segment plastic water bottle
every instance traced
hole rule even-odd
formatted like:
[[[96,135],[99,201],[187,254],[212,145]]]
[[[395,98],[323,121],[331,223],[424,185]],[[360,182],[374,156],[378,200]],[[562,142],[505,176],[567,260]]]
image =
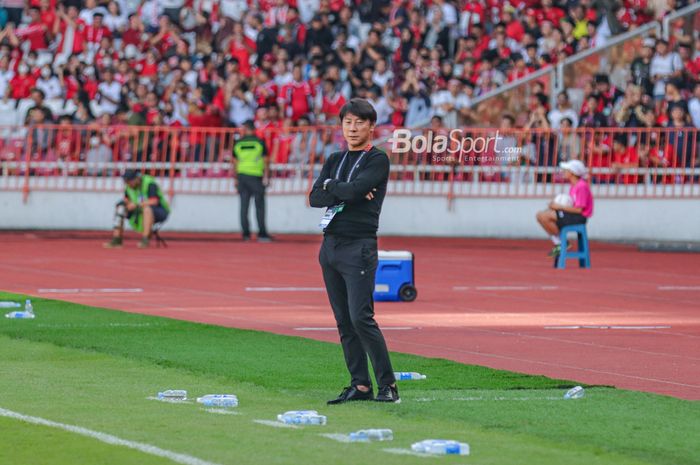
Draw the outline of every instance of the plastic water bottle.
[[[24,311],[16,311],[8,313],[4,316],[7,318],[14,319],[34,319],[35,317],[34,313],[28,313]]]
[[[319,415],[317,411],[313,410],[302,410],[298,411],[290,411],[277,415],[278,421],[286,424],[305,425],[325,425],[327,422],[327,417],[323,415]]]
[[[7,301],[0,301],[0,308],[17,308],[21,307],[21,304],[17,302]]]
[[[578,399],[584,397],[585,393],[585,389],[581,386],[577,386],[567,391],[564,395],[564,399]]]
[[[238,407],[238,399],[236,395],[230,394],[210,394],[196,399],[197,402],[202,404],[208,407],[222,407],[226,408],[231,407]]]
[[[33,310],[33,307],[30,300],[28,298],[25,303],[24,311],[16,311],[8,313],[4,316],[7,318],[16,319],[34,319],[35,317]]]
[[[422,380],[427,378],[427,376],[416,372],[395,372],[394,374],[396,379],[399,380]]]
[[[470,455],[470,448],[468,444],[451,440],[429,439],[412,444],[411,449],[416,452],[438,455]]]
[[[359,442],[382,441],[388,441],[393,440],[393,431],[389,429],[367,429],[365,430],[361,430],[349,434],[349,440],[352,442]]]
[[[160,400],[178,401],[182,401],[187,399],[187,390],[166,390],[158,393],[157,398]]]

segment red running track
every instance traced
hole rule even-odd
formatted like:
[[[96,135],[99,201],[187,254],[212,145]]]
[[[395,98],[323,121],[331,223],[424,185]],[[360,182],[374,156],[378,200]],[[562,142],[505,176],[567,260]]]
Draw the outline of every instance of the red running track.
[[[416,256],[418,299],[415,303],[377,303],[376,312],[391,349],[496,368],[645,391],[698,400],[700,396],[700,258],[697,254],[643,253],[632,247],[593,243],[592,269],[554,270],[545,255],[549,246],[543,241],[413,238],[380,238],[380,249],[410,249]],[[243,243],[228,236],[180,236],[172,234],[169,249],[138,250],[132,240],[123,250],[104,250],[96,233],[6,233],[1,235],[0,289],[129,311],[338,342],[334,324],[322,286],[317,256],[320,237],[284,237],[272,244]]]

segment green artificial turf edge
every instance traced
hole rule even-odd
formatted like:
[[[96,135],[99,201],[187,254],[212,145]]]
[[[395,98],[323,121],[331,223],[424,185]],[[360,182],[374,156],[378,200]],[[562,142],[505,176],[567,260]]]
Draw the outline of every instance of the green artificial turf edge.
[[[700,463],[697,447],[684,432],[698,428],[698,403],[649,394],[609,389],[590,389],[586,403],[557,403],[556,407],[564,410],[558,415],[552,415],[546,398],[538,399],[538,392],[551,397],[575,383],[460,364],[442,359],[431,359],[404,354],[392,354],[397,369],[429,373],[429,380],[401,385],[403,398],[417,401],[388,412],[400,419],[421,421],[425,419],[463,422],[481,428],[513,434],[525,434],[564,444],[596,447],[654,463]],[[198,324],[168,319],[93,308],[53,300],[33,299],[38,317],[35,321],[7,321],[0,325],[0,333],[10,337],[93,351],[189,372],[257,386],[289,396],[327,398],[336,392],[346,377],[339,346],[301,338]],[[498,401],[503,392],[534,393],[533,400]],[[0,293],[0,299],[22,300],[24,296]],[[483,401],[462,400],[480,397]]]

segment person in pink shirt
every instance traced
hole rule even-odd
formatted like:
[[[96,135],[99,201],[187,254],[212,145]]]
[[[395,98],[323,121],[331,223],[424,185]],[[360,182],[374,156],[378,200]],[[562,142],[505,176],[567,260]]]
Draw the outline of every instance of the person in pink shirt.
[[[536,217],[538,222],[549,235],[554,245],[549,256],[557,256],[561,253],[560,229],[565,226],[577,224],[585,224],[593,213],[593,197],[588,183],[585,179],[587,172],[587,167],[580,160],[576,159],[560,163],[560,167],[564,170],[564,175],[571,185],[569,192],[572,202],[572,206],[561,205],[551,201],[548,209],[537,213]]]

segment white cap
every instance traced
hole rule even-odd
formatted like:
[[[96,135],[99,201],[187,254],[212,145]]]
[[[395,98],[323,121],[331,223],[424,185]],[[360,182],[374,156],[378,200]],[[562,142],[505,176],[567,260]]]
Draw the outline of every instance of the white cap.
[[[573,159],[575,160],[570,160],[565,162],[561,162],[559,166],[564,170],[569,171],[575,175],[579,177],[586,177],[587,169],[585,165],[579,160]]]

